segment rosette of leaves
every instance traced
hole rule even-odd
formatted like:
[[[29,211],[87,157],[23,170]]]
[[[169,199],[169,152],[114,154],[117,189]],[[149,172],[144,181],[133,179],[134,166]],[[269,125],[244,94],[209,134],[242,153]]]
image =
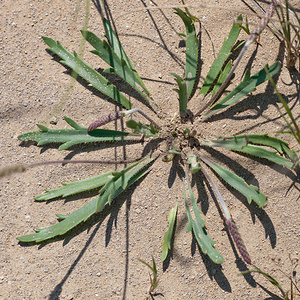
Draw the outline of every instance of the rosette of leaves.
[[[241,177],[201,154],[203,149],[220,147],[247,155],[252,158],[259,158],[291,169],[297,162],[297,157],[284,141],[266,134],[256,134],[221,137],[209,140],[202,140],[197,133],[205,119],[235,104],[268,79],[267,72],[272,76],[281,69],[278,61],[251,75],[248,70],[242,81],[226,95],[221,91],[221,96],[210,104],[200,117],[195,117],[193,129],[190,128],[190,118],[186,118],[189,101],[196,94],[200,76],[200,49],[201,41],[196,29],[197,18],[193,17],[187,10],[175,9],[176,13],[184,23],[186,31],[183,35],[186,40],[186,63],[184,76],[173,74],[178,85],[176,91],[179,97],[180,126],[175,126],[168,132],[164,131],[164,123],[147,122],[143,123],[132,119],[127,120],[128,131],[120,131],[95,128],[101,125],[99,122],[89,130],[68,118],[64,118],[72,129],[51,129],[38,124],[39,131],[25,133],[18,137],[22,141],[35,141],[40,146],[50,143],[60,143],[59,150],[66,150],[70,147],[82,143],[109,142],[129,139],[133,136],[147,137],[147,143],[151,143],[151,138],[163,143],[167,141],[169,152],[145,157],[120,170],[103,173],[93,177],[65,184],[57,189],[49,190],[35,198],[39,202],[65,197],[86,191],[98,189],[99,195],[81,208],[67,215],[57,215],[60,220],[58,223],[47,228],[37,229],[35,233],[19,237],[20,242],[41,242],[66,233],[96,213],[101,213],[106,206],[111,205],[116,197],[151,170],[151,166],[157,159],[169,162],[177,155],[184,166],[188,190],[184,189],[183,198],[188,219],[187,231],[192,231],[201,250],[216,263],[223,263],[223,257],[215,247],[215,243],[206,230],[203,215],[196,203],[189,178],[190,174],[197,176],[201,172],[207,177],[206,166],[214,171],[215,175],[224,181],[246,197],[250,204],[253,200],[260,208],[266,204],[267,198],[256,186],[248,185]],[[105,30],[106,40],[102,40],[90,31],[82,31],[82,35],[95,49],[91,52],[98,56],[109,66],[104,72],[116,74],[129,84],[156,113],[159,103],[155,104],[154,100],[126,54],[116,34],[108,21],[104,19],[103,22]],[[101,74],[85,62],[75,53],[68,52],[60,42],[55,42],[52,38],[44,37],[44,42],[49,46],[49,50],[61,58],[61,62],[102,93],[114,100],[123,109],[115,118],[125,118],[132,112],[133,106],[132,102]],[[231,55],[241,29],[242,18],[240,15],[232,27],[206,77],[200,89],[204,99],[199,109],[207,102],[207,98],[218,92],[233,66]],[[171,209],[168,220],[169,225],[162,242],[162,260],[165,260],[172,245],[172,238],[175,230],[178,205]],[[107,121],[114,119],[110,115],[101,119]],[[226,220],[230,217],[225,211]]]

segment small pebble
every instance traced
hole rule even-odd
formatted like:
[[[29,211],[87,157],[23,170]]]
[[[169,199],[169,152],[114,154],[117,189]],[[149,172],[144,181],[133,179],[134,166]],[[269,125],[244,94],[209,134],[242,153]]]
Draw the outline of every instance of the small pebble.
[[[53,116],[50,120],[50,124],[55,125],[59,122],[58,121],[57,118]]]

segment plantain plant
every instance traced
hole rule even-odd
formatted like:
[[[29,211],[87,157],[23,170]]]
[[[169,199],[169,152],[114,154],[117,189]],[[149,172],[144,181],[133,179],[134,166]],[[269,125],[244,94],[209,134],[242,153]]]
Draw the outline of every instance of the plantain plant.
[[[143,111],[134,107],[131,101],[112,83],[106,79],[105,73],[111,73],[121,78],[135,90],[146,104],[160,117],[159,103],[155,102],[124,50],[116,34],[107,20],[103,18],[106,40],[102,40],[90,31],[81,31],[82,35],[94,48],[93,53],[110,66],[101,74],[86,63],[75,53],[70,53],[61,44],[48,37],[43,38],[50,51],[62,58],[61,62],[102,93],[115,101],[123,109],[103,116],[88,127],[81,126],[66,116],[65,121],[70,125],[71,129],[51,129],[39,124],[39,131],[29,132],[19,136],[20,141],[35,141],[39,147],[51,143],[60,143],[58,150],[66,150],[78,144],[100,142],[124,141],[139,137],[142,147],[145,143],[143,137],[147,138],[147,147],[159,143],[165,143],[169,146],[166,152],[152,150],[149,155],[131,161],[99,161],[105,163],[130,164],[116,171],[105,172],[93,177],[69,183],[65,183],[56,189],[48,190],[44,193],[35,197],[36,201],[46,201],[58,198],[63,198],[86,191],[98,189],[99,195],[81,208],[67,215],[57,215],[59,222],[47,228],[37,229],[35,233],[18,237],[19,242],[28,243],[34,242],[39,243],[65,234],[73,228],[97,213],[101,213],[106,206],[112,205],[115,198],[151,170],[151,166],[158,160],[169,164],[176,156],[184,167],[183,198],[188,219],[187,232],[192,231],[202,252],[217,264],[225,261],[206,230],[202,212],[198,207],[191,187],[191,176],[198,176],[202,173],[212,188],[224,212],[224,221],[246,263],[251,264],[251,260],[237,228],[212,176],[208,172],[209,167],[215,175],[246,197],[249,203],[254,202],[261,208],[267,203],[267,197],[255,186],[247,184],[241,177],[220,165],[206,154],[210,148],[224,148],[234,152],[249,155],[252,159],[259,158],[288,168],[292,168],[298,163],[297,156],[283,140],[264,134],[238,135],[205,139],[200,136],[201,126],[206,119],[236,103],[255,90],[257,86],[268,80],[268,73],[271,77],[280,70],[280,63],[276,62],[251,75],[249,69],[239,84],[231,91],[225,95],[224,89],[229,86],[233,73],[243,54],[264,28],[270,16],[266,15],[256,31],[252,33],[243,45],[237,62],[233,65],[232,56],[241,28],[242,17],[239,16],[233,25],[206,77],[199,91],[197,90],[200,76],[201,61],[200,52],[201,42],[197,35],[196,24],[199,20],[190,14],[188,10],[175,9],[175,13],[179,16],[185,25],[186,55],[185,75],[173,74],[177,84],[176,90],[179,100],[179,113],[172,120],[156,122]],[[168,215],[169,226],[162,242],[162,261],[166,259],[172,245],[172,238],[175,230],[178,207],[177,202]],[[126,119],[127,131],[110,130],[99,128],[108,122],[122,118]],[[188,108],[190,99],[200,93],[204,99],[197,112],[191,113]],[[48,163],[62,163],[58,161],[50,161],[23,166],[2,170],[2,175],[10,172],[25,171],[28,167]],[[139,113],[145,118],[145,122],[136,121],[132,116],[133,113]],[[78,163],[79,161],[65,161],[63,163]]]

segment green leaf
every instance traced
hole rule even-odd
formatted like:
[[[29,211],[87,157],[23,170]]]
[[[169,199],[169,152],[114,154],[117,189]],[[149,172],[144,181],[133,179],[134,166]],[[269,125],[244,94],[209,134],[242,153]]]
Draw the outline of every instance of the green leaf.
[[[261,158],[266,159],[277,164],[284,166],[288,168],[292,168],[294,164],[288,159],[279,155],[275,152],[266,149],[261,147],[250,145],[248,145],[242,148],[237,147],[236,149],[232,148],[231,150],[251,155]]]
[[[113,68],[105,70],[106,72],[115,73],[125,80],[128,84],[134,88],[145,100],[147,102],[151,105],[150,98],[149,100],[148,95],[139,89],[136,84],[140,84],[139,78],[135,70],[131,69],[127,64],[125,60],[117,55],[108,43],[104,39],[103,41],[90,31],[81,31],[83,36],[96,50],[90,51],[97,55]]]
[[[40,229],[35,229],[36,233],[23,236],[16,238],[22,242],[34,242],[39,243],[46,240],[53,238],[57,236],[63,235],[79,224],[86,221],[89,218],[96,212],[95,208],[96,200],[95,199],[85,205],[81,208],[67,216],[63,216],[63,220],[56,224],[46,228]],[[59,215],[59,219],[60,217],[62,215]]]
[[[193,96],[194,86],[198,84],[197,80],[198,60],[199,60],[198,53],[199,55],[198,48],[198,42],[196,34],[196,30],[194,24],[194,22],[190,15],[189,15],[180,9],[175,7],[176,14],[181,18],[185,25],[186,31],[186,58],[185,75],[184,82],[186,85],[186,90],[187,98],[189,99]]]
[[[153,125],[148,126],[140,122],[136,122],[135,120],[131,119],[129,119],[126,123],[127,127],[132,128],[134,133],[139,133],[144,135],[148,138],[149,137],[158,137],[157,132],[160,130],[155,129]]]
[[[241,29],[239,24],[238,23],[234,23],[229,34],[227,39],[225,39],[217,58],[213,63],[206,77],[202,87],[200,91],[200,94],[206,95],[215,81],[221,70],[224,63],[231,53],[231,49],[236,41],[239,35]],[[237,22],[241,22],[242,18],[241,14],[237,19]]]
[[[251,135],[243,135],[228,137],[221,137],[216,140],[206,141],[202,144],[213,147],[224,147],[231,150],[248,154],[259,157],[289,168],[292,168],[298,161],[296,153],[288,148],[288,144],[282,140],[274,137],[269,136],[266,134],[261,135],[257,134]],[[289,159],[279,155],[275,152],[266,149],[258,146],[252,146],[257,145],[267,146],[275,149],[281,154],[286,154],[289,158]]]
[[[174,227],[175,225],[178,207],[178,203],[176,203],[175,207],[170,210],[168,217],[168,221],[169,225],[168,229],[165,233],[163,239],[162,248],[161,261],[163,262],[167,257],[168,253],[171,248],[171,242],[173,234]]]
[[[157,274],[157,269],[155,261],[152,255],[152,268],[150,264],[143,260],[139,258],[137,259],[142,263],[144,264],[152,271],[153,279],[151,275],[150,276],[150,281],[151,285],[149,291],[150,295],[157,287],[159,282]]]
[[[107,195],[105,192],[105,185],[101,190],[102,194],[88,203],[78,210],[68,215],[57,215],[63,220],[58,223],[49,227],[42,229],[36,229],[36,233],[23,236],[16,238],[22,242],[34,242],[39,243],[46,240],[59,236],[63,235],[79,224],[85,221],[98,211],[98,203],[101,197],[105,197],[103,201],[104,203],[102,209],[109,203]],[[111,200],[117,197],[120,193],[131,185],[143,176],[148,172],[149,164],[154,159],[150,159],[145,163],[135,168],[126,174],[126,185],[121,181],[116,181],[116,185],[112,195],[109,196]],[[133,165],[136,166],[136,163]]]
[[[260,145],[268,146],[272,148],[277,150],[279,153],[283,154],[284,152],[283,145],[289,146],[288,145],[285,141],[284,141],[280,139],[270,136],[267,134],[251,134],[247,135],[241,135],[225,137],[220,137],[216,140],[213,140],[207,141],[206,146],[209,143],[210,146],[223,147],[230,149],[230,147],[237,147],[235,146],[243,147],[249,144]]]
[[[127,109],[129,109],[132,107],[132,103],[122,94],[120,93],[118,89],[109,83],[107,79],[98,72],[92,68],[79,58],[75,51],[73,55],[69,52],[58,42],[56,42],[52,39],[47,37],[43,37],[44,42],[50,47],[49,50],[58,55],[62,60],[61,62],[70,68],[94,87],[102,93],[108,96],[116,101],[122,105]]]
[[[235,103],[241,99],[243,97],[249,93],[255,91],[257,86],[265,82],[268,78],[265,69],[262,69],[254,75],[247,79],[246,78],[231,92],[215,105],[211,108],[205,116],[208,117],[225,108]],[[280,64],[279,62],[275,62],[272,66],[268,67],[268,69],[269,73],[273,75],[277,73],[280,69]]]
[[[187,88],[186,81],[178,75],[174,73],[170,73],[175,77],[175,79],[178,85],[178,89],[174,89],[178,94],[179,96],[180,112],[184,113],[186,112],[188,99]]]
[[[40,201],[42,201],[54,199],[60,197],[64,197],[64,198],[75,194],[98,188],[104,185],[110,180],[112,175],[112,171],[110,171],[105,173],[92,177],[86,179],[68,183],[62,183],[63,186],[59,188],[55,189],[48,190],[43,194],[39,195],[35,197],[35,200]]]
[[[129,68],[130,69],[134,72],[136,81],[143,89],[146,94],[152,99],[150,93],[147,89],[145,85],[135,69],[133,65],[128,57],[125,52],[116,34],[112,28],[111,25],[107,19],[103,18],[103,23],[105,30],[105,35],[109,42],[111,47],[116,54],[119,58],[120,60],[124,60],[124,61]]]
[[[249,204],[253,201],[257,203],[259,207],[261,207],[266,204],[267,200],[267,198],[263,193],[259,192],[258,187],[253,185],[248,185],[242,178],[228,170],[222,167],[216,163],[209,160],[207,160],[202,157],[200,158],[219,175],[225,181],[234,188],[244,195],[247,199]]]
[[[216,93],[221,86],[224,81],[229,73],[232,67],[232,65],[231,61],[228,61],[228,62],[224,68],[221,72],[217,82],[214,87],[212,91],[212,96]],[[213,105],[213,104],[214,103],[210,104]]]
[[[139,166],[132,171],[129,171],[145,159],[143,159],[135,163],[119,172],[115,174],[111,180],[107,182],[100,192],[100,196],[98,198],[96,206],[97,206],[97,212],[102,211],[106,204],[111,204],[111,201],[117,196],[124,190],[128,188],[136,179],[132,182],[133,175],[137,174],[140,172],[144,173],[143,169],[148,165],[149,167],[149,163],[155,160],[152,158],[145,163]]]
[[[65,117],[65,119],[72,127],[77,129],[54,129],[48,128],[42,125],[37,125],[41,131],[35,131],[26,133],[19,136],[19,140],[24,141],[36,141],[39,146],[45,145],[51,143],[63,143],[57,150],[65,150],[76,144],[95,142],[108,142],[126,140],[126,138],[130,133],[112,130],[100,129],[96,129],[88,133],[86,127],[82,127],[70,119]]]
[[[203,253],[208,255],[213,262],[219,264],[225,261],[224,260],[220,253],[216,250],[214,246],[215,242],[210,238],[206,231],[205,226],[205,221],[201,217],[202,212],[200,210],[196,205],[196,201],[192,192],[191,187],[188,181],[188,186],[190,198],[192,202],[193,209],[195,217],[195,220],[193,219],[187,203],[187,199],[185,191],[184,192],[185,205],[187,213],[188,219],[188,223],[186,231],[190,232],[192,229],[197,242],[201,249]]]

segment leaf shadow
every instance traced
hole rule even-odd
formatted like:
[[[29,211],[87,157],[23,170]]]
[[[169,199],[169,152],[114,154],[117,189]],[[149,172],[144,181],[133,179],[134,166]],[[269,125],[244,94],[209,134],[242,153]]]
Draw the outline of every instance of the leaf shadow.
[[[278,295],[270,291],[265,287],[262,285],[258,283],[257,284],[258,286],[270,296],[271,297],[264,298],[264,300],[282,300],[286,299],[281,296],[278,296]]]
[[[184,176],[184,171],[179,162],[180,162],[181,158],[177,155],[176,154],[174,158],[172,161],[172,165],[170,169],[168,180],[168,186],[170,189],[173,185],[175,181],[176,177],[176,174],[181,180]]]
[[[163,49],[167,51],[168,55],[179,65],[182,67],[184,66],[184,62],[179,58],[172,52],[170,50],[162,34],[160,29],[155,20],[151,11],[149,10],[146,11],[150,18],[161,41],[163,46]],[[147,5],[145,1],[144,0],[140,0],[143,6],[147,8]],[[164,17],[164,15],[161,10],[159,10],[163,15]],[[154,4],[156,5],[155,2]]]
[[[231,293],[232,289],[230,283],[226,277],[222,270],[222,266],[219,264],[214,263],[207,255],[203,254],[201,250],[199,245],[197,243],[193,233],[193,238],[192,242],[191,247],[192,256],[194,256],[196,249],[197,248],[200,255],[206,268],[208,276],[212,280],[214,279],[221,289],[227,292]]]

